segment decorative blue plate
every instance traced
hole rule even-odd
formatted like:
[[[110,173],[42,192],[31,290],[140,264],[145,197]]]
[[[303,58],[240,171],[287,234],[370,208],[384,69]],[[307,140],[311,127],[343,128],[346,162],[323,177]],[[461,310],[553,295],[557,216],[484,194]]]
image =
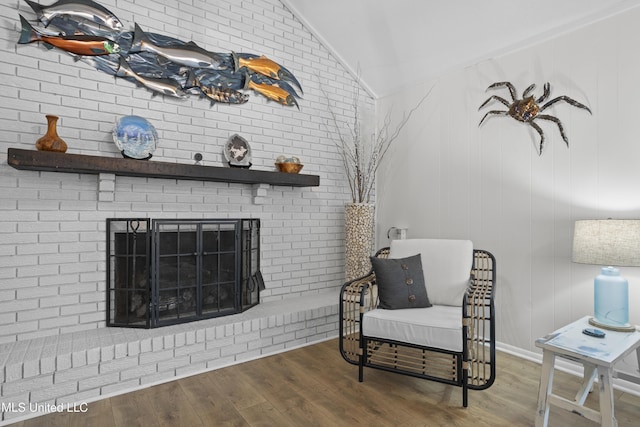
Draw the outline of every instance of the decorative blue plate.
[[[124,157],[130,158],[147,160],[151,158],[153,153],[157,147],[158,138],[157,131],[151,123],[142,117],[132,115],[128,116],[124,116],[118,119],[113,130],[113,138],[114,142]]]

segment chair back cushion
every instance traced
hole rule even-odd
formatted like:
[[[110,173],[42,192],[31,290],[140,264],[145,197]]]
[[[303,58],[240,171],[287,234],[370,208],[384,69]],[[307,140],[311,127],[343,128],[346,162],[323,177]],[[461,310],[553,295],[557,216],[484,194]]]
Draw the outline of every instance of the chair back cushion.
[[[403,258],[420,253],[427,292],[430,303],[436,305],[461,306],[464,293],[468,286],[473,258],[473,243],[469,240],[435,239],[408,239],[404,240],[395,240],[391,241],[389,258]]]

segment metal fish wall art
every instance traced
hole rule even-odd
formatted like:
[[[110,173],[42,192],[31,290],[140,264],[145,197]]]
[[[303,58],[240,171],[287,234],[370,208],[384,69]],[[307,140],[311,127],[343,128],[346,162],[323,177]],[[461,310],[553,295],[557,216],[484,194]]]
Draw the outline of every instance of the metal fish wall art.
[[[303,93],[300,83],[290,71],[265,56],[246,53],[222,53],[208,51],[192,41],[186,42],[172,37],[145,31],[135,22],[133,31],[125,31],[123,23],[110,11],[92,0],[60,0],[46,7],[30,0],[25,0],[35,14],[41,26],[33,25],[20,14],[22,28],[18,44],[23,44],[40,42],[49,49],[55,47],[71,54],[101,71],[126,80],[150,90],[153,95],[165,95],[182,99],[190,95],[202,97],[212,103],[241,104],[248,102],[249,95],[242,92],[250,90],[282,105],[299,107],[297,100],[298,92]]]
[[[24,0],[32,9],[36,15],[38,20],[46,27],[56,18],[61,18],[68,17],[74,19],[82,19],[94,22],[115,31],[121,31],[123,28],[123,24],[115,15],[105,8],[94,1],[88,0],[61,0],[49,6],[43,6],[31,0]]]
[[[162,46],[155,44],[137,24],[135,26],[133,40],[127,54],[139,53],[144,51],[153,53],[162,57],[169,61],[192,68],[209,68],[219,70],[228,68],[228,64],[224,64],[223,58],[219,55],[207,51],[201,48],[192,42],[186,44],[173,46]]]
[[[218,102],[234,104],[242,104],[248,102],[248,95],[245,94],[237,90],[227,87],[208,86],[203,84],[193,70],[191,70],[184,87],[188,89],[197,88],[202,92],[202,94],[210,99],[212,103]]]
[[[182,85],[177,81],[171,78],[153,77],[145,77],[134,72],[125,59],[121,57],[120,59],[120,63],[115,75],[118,77],[130,77],[136,80],[137,83],[153,91],[154,94],[161,94],[181,98],[187,97],[187,94],[183,89]]]
[[[50,49],[55,47],[77,55],[88,56],[92,56],[107,55],[120,52],[120,48],[118,44],[106,38],[97,36],[85,35],[57,36],[46,34],[37,30],[20,14],[22,28],[20,37],[18,43],[23,44],[38,42],[43,42]]]
[[[294,105],[299,108],[295,99],[291,94],[277,84],[269,84],[262,82],[256,81],[252,78],[248,76],[245,88],[251,89],[262,94],[266,97],[279,103],[290,106]]]
[[[254,72],[271,78],[276,80],[291,81],[299,88],[302,87],[295,77],[290,71],[278,64],[263,55],[259,56],[251,54],[232,53],[234,64],[236,69],[240,69],[244,68]]]

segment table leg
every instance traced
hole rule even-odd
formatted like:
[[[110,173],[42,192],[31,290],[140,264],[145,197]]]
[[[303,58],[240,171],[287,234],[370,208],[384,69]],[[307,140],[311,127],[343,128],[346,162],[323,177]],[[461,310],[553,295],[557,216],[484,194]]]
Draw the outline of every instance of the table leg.
[[[601,423],[602,426],[607,427],[617,427],[617,421],[614,415],[614,398],[612,384],[613,368],[606,368],[601,366],[597,368],[599,375],[599,392]]]
[[[548,400],[549,396],[552,392],[554,369],[555,355],[552,351],[543,350],[543,359],[539,389],[538,403],[535,421],[535,427],[545,427],[548,425],[549,411],[549,402]]]
[[[575,398],[576,404],[583,405],[588,395],[591,390],[592,386],[597,374],[597,370],[595,365],[588,363],[583,363],[584,369],[583,380],[582,385]]]

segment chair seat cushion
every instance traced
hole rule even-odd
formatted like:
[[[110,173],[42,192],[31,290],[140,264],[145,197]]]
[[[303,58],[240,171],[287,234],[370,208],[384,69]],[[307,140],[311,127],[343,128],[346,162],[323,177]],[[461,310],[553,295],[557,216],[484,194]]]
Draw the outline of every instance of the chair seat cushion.
[[[366,337],[386,339],[458,352],[462,352],[462,312],[460,307],[434,305],[428,308],[417,308],[393,310],[377,309],[366,312],[363,317],[362,328],[363,333]]]

